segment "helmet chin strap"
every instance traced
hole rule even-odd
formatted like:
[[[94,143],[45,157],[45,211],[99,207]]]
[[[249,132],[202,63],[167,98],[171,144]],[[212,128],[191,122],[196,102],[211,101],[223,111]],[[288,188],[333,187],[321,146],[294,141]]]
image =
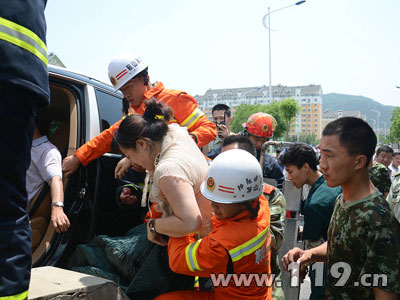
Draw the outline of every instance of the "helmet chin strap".
[[[146,87],[149,83],[149,79],[148,70],[147,67],[143,72],[144,84]]]
[[[260,205],[260,201],[258,197],[257,200],[257,204],[255,208],[252,207],[250,203],[253,201],[248,201],[242,204],[246,207],[246,208],[251,214],[251,219],[255,219],[257,216],[259,211]]]

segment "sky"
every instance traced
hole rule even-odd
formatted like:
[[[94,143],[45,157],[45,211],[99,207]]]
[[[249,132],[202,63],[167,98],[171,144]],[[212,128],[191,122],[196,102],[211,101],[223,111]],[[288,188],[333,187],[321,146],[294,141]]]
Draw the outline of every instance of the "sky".
[[[108,83],[107,68],[110,60],[120,52],[134,52],[148,63],[151,82],[162,81],[166,88],[182,90],[194,95],[202,95],[209,89],[221,89],[269,85],[268,31],[261,23],[270,6],[271,12],[293,4],[297,1],[277,0],[204,0],[200,1],[186,0],[54,0],[48,2],[45,10],[47,22],[47,46],[49,52],[54,52],[68,68]],[[308,0],[303,4],[271,13],[271,59],[272,85],[282,84],[288,86],[316,84],[321,85],[324,94],[334,92],[369,97],[385,105],[400,106],[400,71],[400,0]]]

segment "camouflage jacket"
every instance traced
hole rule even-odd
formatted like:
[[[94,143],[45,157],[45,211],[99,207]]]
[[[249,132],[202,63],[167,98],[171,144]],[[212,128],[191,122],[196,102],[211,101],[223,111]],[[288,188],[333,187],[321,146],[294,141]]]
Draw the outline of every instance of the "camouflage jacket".
[[[277,276],[280,274],[278,255],[278,251],[282,244],[284,235],[284,231],[286,216],[286,202],[284,197],[282,193],[279,189],[272,186],[264,183],[264,194],[267,199],[269,203],[270,213],[270,221],[271,243],[271,272]]]
[[[391,184],[390,174],[388,169],[382,164],[375,161],[371,167],[369,168],[369,172],[370,178],[376,188],[383,194],[389,192],[389,191]]]
[[[399,172],[394,175],[394,179],[388,195],[387,198],[389,205],[392,209],[397,220],[400,222],[400,172]]]
[[[264,194],[269,202],[270,213],[271,217],[270,224],[272,241],[271,239],[271,248],[277,251],[281,247],[284,235],[284,231],[286,215],[286,202],[284,197],[282,193],[279,189],[266,184],[264,184]]]
[[[364,199],[353,202],[344,202],[342,193],[337,199],[328,232],[328,238],[327,267],[328,273],[326,285],[327,287],[328,299],[352,299],[375,299],[372,288],[376,287],[391,293],[400,293],[400,224],[396,221],[392,211],[380,192],[376,191]]]

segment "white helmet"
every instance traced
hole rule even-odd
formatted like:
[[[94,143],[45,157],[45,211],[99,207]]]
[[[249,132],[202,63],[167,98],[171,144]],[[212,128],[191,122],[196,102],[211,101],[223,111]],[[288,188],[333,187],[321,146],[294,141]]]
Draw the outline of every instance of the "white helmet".
[[[263,191],[263,177],[261,167],[259,163],[255,157],[246,151],[239,149],[234,149],[222,153],[213,160],[209,168],[207,175],[207,180],[202,183],[201,188],[201,193],[208,199],[214,202],[230,204],[235,203],[240,203],[252,200],[260,196]]]
[[[108,68],[108,76],[112,84],[116,90],[118,90],[131,79],[149,66],[140,58],[136,55],[132,53],[120,53],[114,58],[110,61]]]

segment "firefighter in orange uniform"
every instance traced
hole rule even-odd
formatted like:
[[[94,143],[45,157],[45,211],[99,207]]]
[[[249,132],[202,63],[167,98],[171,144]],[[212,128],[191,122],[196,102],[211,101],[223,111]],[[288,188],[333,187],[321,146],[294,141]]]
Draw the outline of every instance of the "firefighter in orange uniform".
[[[181,91],[165,89],[163,84],[160,81],[153,84],[149,82],[148,66],[141,58],[131,53],[122,53],[113,59],[110,63],[108,69],[108,75],[111,82],[116,90],[121,90],[124,96],[130,103],[132,110],[132,114],[138,114],[143,115],[145,108],[144,101],[153,98],[158,100],[171,107],[174,113],[174,122],[186,127],[198,146],[201,147],[216,139],[216,126],[213,122],[209,121],[203,112],[199,110],[197,102],[193,97],[186,93]],[[63,164],[63,170],[67,177],[76,171],[80,164],[85,166],[103,154],[110,151],[110,147],[112,139],[122,120],[120,120],[102,133],[85,144],[78,149],[75,154],[64,159]]]
[[[175,291],[158,296],[156,300],[172,299],[272,299],[271,277],[270,260],[270,214],[268,202],[263,195],[263,183],[261,166],[254,156],[243,150],[235,149],[219,154],[211,164],[207,176],[207,180],[201,185],[201,193],[210,200],[214,215],[212,219],[213,231],[198,241],[189,236],[178,238],[170,237],[168,247],[170,268],[175,272],[194,276],[211,277],[213,284],[213,291],[198,291],[194,290],[182,291]],[[224,279],[231,279],[226,285],[218,284],[218,279]],[[240,284],[237,280],[243,280]]]

